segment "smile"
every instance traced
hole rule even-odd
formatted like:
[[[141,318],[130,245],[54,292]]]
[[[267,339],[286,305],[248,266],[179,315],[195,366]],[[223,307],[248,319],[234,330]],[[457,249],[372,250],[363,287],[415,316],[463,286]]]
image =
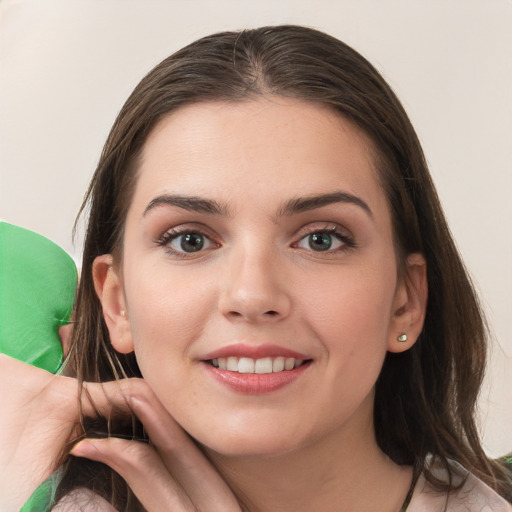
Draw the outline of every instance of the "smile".
[[[311,366],[313,362],[311,359],[299,359],[288,357],[269,357],[254,359],[247,357],[230,357],[214,358],[205,361],[204,368],[211,377],[224,386],[238,394],[257,395],[264,395],[287,387],[301,378]],[[225,370],[221,368],[221,364],[226,366]]]
[[[229,357],[216,358],[209,360],[213,367],[224,370],[246,374],[264,374],[275,373],[292,370],[302,365],[305,361],[291,357],[267,357],[258,359],[254,359],[247,357],[239,357],[231,356]]]

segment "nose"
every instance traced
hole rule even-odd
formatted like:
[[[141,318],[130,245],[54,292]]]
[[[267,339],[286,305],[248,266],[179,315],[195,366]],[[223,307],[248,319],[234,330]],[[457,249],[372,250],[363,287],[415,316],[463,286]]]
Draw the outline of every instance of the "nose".
[[[222,314],[233,321],[245,321],[253,323],[264,322],[277,322],[287,317],[290,313],[291,303],[283,273],[273,258],[267,254],[251,255],[253,256],[236,255],[226,271],[225,285],[220,298],[220,309]]]

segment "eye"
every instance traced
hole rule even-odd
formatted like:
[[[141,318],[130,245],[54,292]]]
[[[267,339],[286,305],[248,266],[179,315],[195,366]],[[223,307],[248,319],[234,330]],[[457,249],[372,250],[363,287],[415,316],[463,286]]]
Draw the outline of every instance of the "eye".
[[[178,236],[171,241],[170,246],[175,250],[180,250],[184,252],[197,252],[208,246],[209,240],[206,236],[200,233],[192,232],[184,234]]]
[[[166,247],[171,253],[175,254],[177,253],[181,255],[195,253],[214,247],[215,245],[207,235],[197,231],[180,231],[170,230],[165,233],[158,242],[158,244]]]
[[[328,230],[320,230],[312,232],[300,239],[296,246],[303,249],[311,250],[317,252],[323,252],[341,250],[344,248],[353,247],[354,243],[350,237],[336,229],[330,229]]]

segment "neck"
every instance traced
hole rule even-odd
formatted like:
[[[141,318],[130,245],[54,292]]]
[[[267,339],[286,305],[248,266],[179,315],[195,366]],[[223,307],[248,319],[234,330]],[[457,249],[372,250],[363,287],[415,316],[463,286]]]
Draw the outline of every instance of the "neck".
[[[278,456],[266,457],[230,457],[208,452],[209,456],[248,512],[304,512],[314,510],[338,512],[358,510],[363,511],[375,510],[376,504],[381,512],[399,512],[410,487],[413,469],[396,465],[377,447],[373,427],[353,435],[337,432],[310,445]]]

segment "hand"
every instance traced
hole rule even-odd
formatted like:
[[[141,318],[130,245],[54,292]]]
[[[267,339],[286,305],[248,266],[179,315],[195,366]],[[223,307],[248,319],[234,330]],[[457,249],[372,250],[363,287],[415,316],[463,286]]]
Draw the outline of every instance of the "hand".
[[[0,354],[0,403],[2,407],[0,418],[0,510],[8,512],[17,512],[40,483],[50,475],[60,454],[66,443],[78,433],[77,426],[79,418],[78,385],[75,379],[55,375]]]
[[[108,415],[108,408],[115,408],[120,411],[133,412],[143,424],[151,440],[151,445],[140,442],[115,438],[83,440],[74,447],[71,453],[76,456],[86,457],[109,465],[123,477],[148,512],[183,512],[187,511],[230,512],[240,512],[241,508],[232,492],[211,464],[189,437],[168,413],[145,381],[141,379],[126,379],[103,385],[104,399],[95,404],[102,414]],[[91,390],[90,383],[86,389]]]
[[[241,512],[235,497],[217,472],[197,447],[166,411],[145,381],[136,378],[99,384],[88,383],[80,401],[78,382],[73,378],[55,375],[0,354],[0,402],[2,406],[0,417],[0,510],[7,512],[18,511],[37,487],[54,471],[56,463],[65,446],[81,435],[80,418],[80,404],[86,416],[94,416],[97,412],[108,417],[113,408],[119,412],[133,412],[142,421],[153,445],[114,438],[82,441],[73,448],[72,454],[106,463],[124,477],[148,512],[200,510],[230,512]]]

